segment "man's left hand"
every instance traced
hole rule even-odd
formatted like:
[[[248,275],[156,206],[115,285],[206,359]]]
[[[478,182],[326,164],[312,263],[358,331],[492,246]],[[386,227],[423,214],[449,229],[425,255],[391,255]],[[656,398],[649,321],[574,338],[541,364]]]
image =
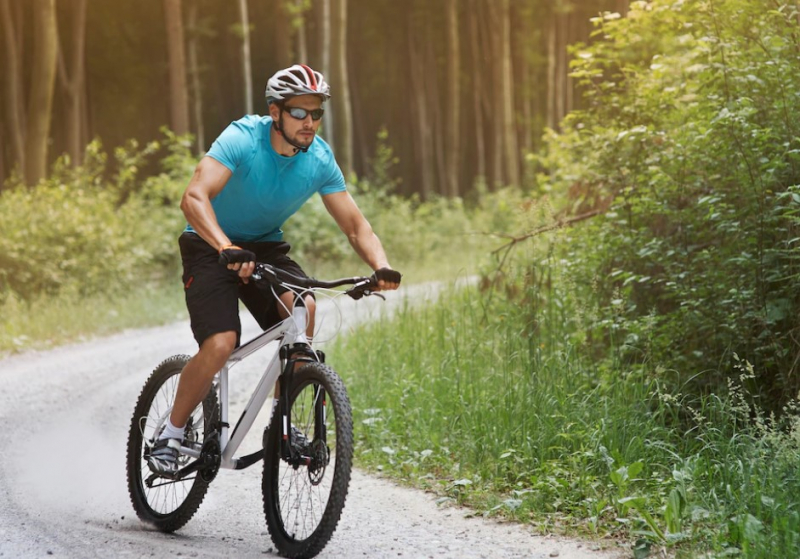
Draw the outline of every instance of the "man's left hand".
[[[397,290],[401,282],[402,274],[397,271],[387,267],[382,267],[375,271],[372,277],[375,281],[377,286],[377,290]]]

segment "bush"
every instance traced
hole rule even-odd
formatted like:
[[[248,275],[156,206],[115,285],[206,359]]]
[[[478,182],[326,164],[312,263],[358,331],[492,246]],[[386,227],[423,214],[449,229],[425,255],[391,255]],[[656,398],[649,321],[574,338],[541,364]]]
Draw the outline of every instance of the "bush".
[[[563,133],[549,135],[541,183],[560,196],[560,204],[573,213],[592,207],[607,209],[604,216],[570,233],[573,241],[566,254],[575,261],[575,278],[587,288],[583,295],[597,304],[592,340],[605,348],[613,339],[629,362],[678,370],[677,386],[690,382],[700,393],[723,388],[733,369],[733,351],[752,363],[758,373],[756,398],[775,410],[798,393],[800,356],[797,256],[800,162],[800,72],[795,5],[779,1],[769,10],[761,0],[698,3],[662,1],[634,2],[629,19],[597,18],[597,33],[602,40],[577,50],[575,74],[586,87],[589,109],[568,116]]]
[[[140,150],[134,142],[116,152],[118,169],[110,179],[106,179],[107,159],[98,141],[88,145],[85,164],[78,168],[70,168],[66,159],[58,160],[49,179],[30,189],[22,185],[8,185],[0,194],[0,298],[4,299],[13,293],[17,298],[30,301],[41,296],[69,292],[81,296],[98,293],[111,293],[160,277],[176,267],[176,239],[183,226],[183,218],[177,205],[182,188],[176,177],[184,172],[192,157],[184,141],[167,134],[166,147],[171,153],[165,160],[164,174],[139,181],[137,174],[143,160],[161,146],[155,142]]]

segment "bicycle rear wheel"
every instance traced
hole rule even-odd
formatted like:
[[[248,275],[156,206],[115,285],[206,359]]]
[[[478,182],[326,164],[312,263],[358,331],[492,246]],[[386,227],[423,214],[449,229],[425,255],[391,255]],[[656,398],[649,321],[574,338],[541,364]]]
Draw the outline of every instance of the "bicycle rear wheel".
[[[320,363],[309,363],[293,374],[289,393],[292,442],[293,447],[310,460],[305,464],[292,464],[282,453],[283,418],[274,417],[264,435],[265,458],[262,485],[264,509],[268,530],[279,553],[284,557],[297,558],[310,558],[318,554],[325,546],[334,532],[344,506],[351,473],[353,450],[352,421],[350,404],[344,384],[332,368]]]
[[[177,355],[167,359],[156,368],[148,379],[138,399],[130,426],[127,450],[127,475],[130,498],[138,517],[165,532],[172,532],[184,526],[197,510],[207,491],[208,483],[196,472],[178,481],[156,476],[150,471],[145,458],[145,450],[152,444],[171,411],[180,374],[190,357],[186,355]],[[206,398],[191,414],[185,430],[184,444],[190,443],[200,450],[218,415],[218,404],[215,390],[211,390]],[[191,459],[182,455],[179,459],[179,467],[185,466]]]

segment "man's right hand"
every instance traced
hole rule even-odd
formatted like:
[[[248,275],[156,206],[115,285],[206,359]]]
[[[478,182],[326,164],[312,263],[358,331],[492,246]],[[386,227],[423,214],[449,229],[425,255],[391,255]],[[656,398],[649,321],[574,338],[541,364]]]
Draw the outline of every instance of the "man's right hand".
[[[254,270],[256,257],[253,251],[243,249],[235,245],[228,245],[219,250],[219,263],[226,266],[229,270],[235,270],[239,272],[239,276],[247,283]]]

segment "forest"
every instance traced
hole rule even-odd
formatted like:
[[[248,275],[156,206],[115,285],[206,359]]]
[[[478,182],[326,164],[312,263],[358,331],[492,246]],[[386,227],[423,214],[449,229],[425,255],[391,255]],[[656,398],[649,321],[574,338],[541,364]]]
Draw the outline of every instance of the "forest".
[[[555,129],[563,116],[580,102],[577,83],[569,75],[568,45],[589,39],[592,18],[605,11],[626,12],[627,0],[546,1],[542,0],[258,0],[32,1],[4,0],[0,3],[3,64],[2,87],[3,116],[0,128],[6,141],[0,150],[0,178],[8,178],[16,167],[31,185],[46,174],[50,163],[66,152],[74,165],[81,162],[85,146],[95,138],[112,148],[134,139],[143,143],[159,137],[162,125],[179,135],[191,132],[196,140],[195,153],[203,153],[227,124],[247,113],[267,113],[262,94],[269,75],[299,61],[322,71],[333,88],[332,106],[321,134],[333,143],[344,173],[364,174],[375,154],[377,136],[384,131],[398,159],[399,190],[404,194],[462,196],[471,191],[478,177],[494,186],[520,184],[526,172],[525,156],[538,146],[545,125]]]
[[[185,222],[177,204],[196,163],[222,128],[245,113],[264,111],[262,92],[267,75],[298,60],[324,71],[334,94],[322,126],[352,191],[407,283],[478,276],[475,286],[449,292],[439,304],[405,310],[338,342],[329,353],[340,364],[354,404],[358,463],[486,514],[531,524],[543,532],[571,533],[629,548],[634,557],[800,557],[800,259],[800,3],[796,0],[406,0],[184,0],[99,2],[87,0],[0,0],[3,72],[0,166],[0,350],[10,352],[71,341],[84,335],[174,319],[182,310],[175,240]],[[353,273],[359,263],[318,200],[312,200],[285,228],[297,258],[314,270]]]

